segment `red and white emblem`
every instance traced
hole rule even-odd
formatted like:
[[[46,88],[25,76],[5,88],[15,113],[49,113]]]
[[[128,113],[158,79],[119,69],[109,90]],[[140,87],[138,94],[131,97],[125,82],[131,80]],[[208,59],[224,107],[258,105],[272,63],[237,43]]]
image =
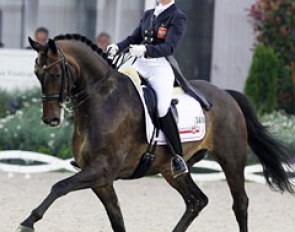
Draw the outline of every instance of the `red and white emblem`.
[[[157,35],[158,39],[165,39],[166,38],[168,29],[164,26],[160,26],[158,30]]]

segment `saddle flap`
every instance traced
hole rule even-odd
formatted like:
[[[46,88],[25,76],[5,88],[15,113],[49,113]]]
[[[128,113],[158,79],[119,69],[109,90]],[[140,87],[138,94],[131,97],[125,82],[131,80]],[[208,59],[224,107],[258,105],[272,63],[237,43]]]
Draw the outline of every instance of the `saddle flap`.
[[[158,120],[157,107],[157,99],[155,91],[150,87],[148,86],[143,86],[144,98],[149,114],[154,125],[158,128],[160,128]]]

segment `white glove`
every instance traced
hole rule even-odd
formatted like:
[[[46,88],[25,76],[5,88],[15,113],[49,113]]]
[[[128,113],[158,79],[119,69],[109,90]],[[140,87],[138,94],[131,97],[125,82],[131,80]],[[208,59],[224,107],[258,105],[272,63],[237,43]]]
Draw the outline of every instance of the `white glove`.
[[[130,55],[134,57],[144,57],[145,53],[146,53],[146,49],[145,45],[130,45],[129,50]]]
[[[115,55],[117,54],[119,49],[117,45],[113,43],[107,46],[107,51],[106,49],[108,56],[109,59],[114,59]]]

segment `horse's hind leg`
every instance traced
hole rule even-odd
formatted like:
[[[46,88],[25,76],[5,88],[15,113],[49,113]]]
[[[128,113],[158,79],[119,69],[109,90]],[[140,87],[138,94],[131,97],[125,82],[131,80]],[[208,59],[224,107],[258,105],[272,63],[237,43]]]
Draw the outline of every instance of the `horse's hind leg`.
[[[101,188],[92,188],[93,192],[96,194],[103,204],[107,212],[110,221],[114,232],[125,232],[125,228],[123,218],[121,211],[116,193],[113,187],[113,185],[109,185],[109,186]]]
[[[206,195],[200,190],[193,180],[190,174],[184,175],[174,179],[169,171],[166,173],[162,173],[162,174],[169,184],[179,192],[182,196],[185,202],[186,206],[186,210],[182,217],[174,229],[173,232],[185,232],[193,220],[197,217],[199,213],[208,203],[208,199]]]
[[[248,198],[245,189],[244,168],[242,168],[238,170],[232,170],[232,168],[227,164],[228,165],[223,164],[222,167],[224,171],[227,178],[227,181],[230,188],[233,199],[233,209],[235,213],[236,219],[239,225],[240,231],[241,232],[247,232],[248,230],[247,222],[248,220],[248,215],[247,211],[248,207]]]
[[[245,189],[244,166],[245,168],[246,150],[243,154],[242,149],[236,149],[236,151],[224,152],[222,158],[220,156],[218,161],[222,168],[224,172],[231,192],[233,199],[233,209],[239,226],[240,232],[248,232],[248,227],[247,225],[248,215],[247,211],[248,207],[248,198]]]

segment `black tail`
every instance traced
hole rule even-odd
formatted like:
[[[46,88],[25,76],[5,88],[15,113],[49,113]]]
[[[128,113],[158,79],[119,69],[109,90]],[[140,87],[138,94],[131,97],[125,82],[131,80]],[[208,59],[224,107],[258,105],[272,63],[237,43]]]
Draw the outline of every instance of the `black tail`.
[[[263,167],[264,176],[269,186],[274,190],[278,190],[283,192],[287,191],[294,194],[294,187],[290,181],[289,182],[288,176],[283,166],[284,164],[291,167],[292,163],[290,159],[290,154],[287,148],[279,142],[272,138],[268,131],[266,127],[261,124],[258,119],[255,112],[246,96],[239,92],[231,90],[226,90],[236,101],[239,105],[244,115],[247,127],[248,135],[248,143],[252,149],[259,159]]]

